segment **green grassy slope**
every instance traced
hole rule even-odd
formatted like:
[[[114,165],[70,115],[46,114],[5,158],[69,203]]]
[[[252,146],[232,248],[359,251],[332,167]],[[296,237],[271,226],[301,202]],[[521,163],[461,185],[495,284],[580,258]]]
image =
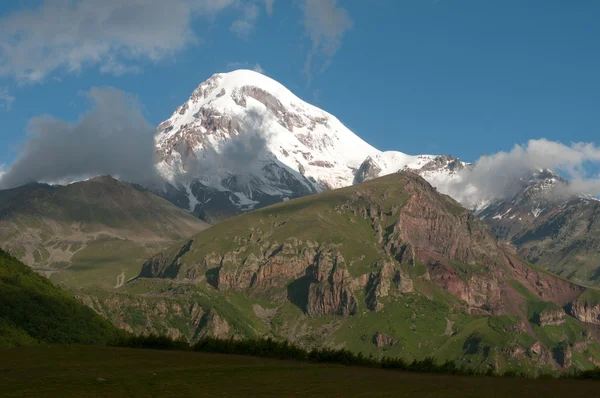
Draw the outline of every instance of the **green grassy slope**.
[[[538,324],[539,315],[553,310],[562,311],[562,307],[580,295],[584,288],[531,267],[503,251],[484,225],[451,199],[439,193],[418,176],[403,173],[388,176],[350,187],[289,201],[229,219],[154,257],[145,264],[140,278],[95,303],[116,323],[128,323],[108,308],[116,303],[140,314],[140,319],[128,325],[137,333],[149,332],[147,324],[176,336],[173,327],[193,342],[202,326],[179,310],[175,328],[172,308],[189,308],[200,302],[204,312],[214,309],[229,326],[212,329],[219,337],[243,337],[266,336],[291,340],[304,347],[329,346],[376,356],[400,356],[410,360],[432,356],[440,360],[451,360],[480,369],[559,370],[554,351],[565,345],[573,347],[573,360],[565,367],[592,368],[589,357],[598,359],[598,341],[588,338],[587,328],[570,318],[558,325]],[[134,298],[142,296],[160,301],[164,311],[141,312]]]
[[[102,344],[117,337],[120,333],[114,326],[91,310],[55,286],[45,278],[37,274],[5,252],[0,250],[0,347],[19,346],[40,343],[63,343]]]
[[[4,397],[40,396],[55,397],[104,396],[108,397],[183,396],[204,396],[217,397],[230,396],[263,397],[307,396],[380,397],[479,397],[486,396],[517,397],[548,396],[590,397],[597,395],[598,383],[593,381],[563,380],[533,380],[513,378],[467,377],[411,373],[354,367],[312,364],[228,355],[74,346],[54,346],[0,350],[0,383]]]

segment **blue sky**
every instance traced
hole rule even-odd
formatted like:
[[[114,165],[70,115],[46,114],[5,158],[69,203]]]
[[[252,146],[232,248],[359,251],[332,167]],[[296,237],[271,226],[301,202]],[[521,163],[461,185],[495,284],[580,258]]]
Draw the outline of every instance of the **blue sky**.
[[[484,153],[508,151],[516,144],[539,138],[563,142],[597,142],[600,135],[600,1],[520,0],[516,1],[456,0],[175,0],[170,3],[148,0],[143,13],[122,6],[132,1],[59,0],[55,1],[7,0],[0,3],[0,164],[10,165],[18,154],[15,150],[26,140],[28,120],[45,113],[62,120],[75,121],[91,104],[82,93],[93,87],[111,86],[135,95],[143,106],[144,117],[155,126],[189,97],[195,87],[214,73],[240,68],[260,68],[304,99],[332,113],[356,133],[381,150],[395,149],[408,153],[451,153],[471,162]],[[104,12],[111,13],[110,24],[93,19]]]

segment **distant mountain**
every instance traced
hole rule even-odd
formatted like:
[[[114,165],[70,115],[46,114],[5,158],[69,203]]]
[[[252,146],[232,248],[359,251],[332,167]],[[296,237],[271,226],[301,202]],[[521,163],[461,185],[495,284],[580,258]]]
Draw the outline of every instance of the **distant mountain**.
[[[532,262],[566,278],[582,283],[600,283],[600,201],[590,196],[567,194],[569,182],[550,170],[540,170],[524,181],[520,190],[512,197],[495,201],[476,212],[492,229],[499,238],[514,245],[520,255]]]
[[[281,203],[226,220],[145,262],[138,278],[107,297],[84,297],[85,302],[120,326],[141,334],[161,329],[173,336],[195,340],[208,334],[223,337],[272,336],[292,340],[306,347],[322,346],[343,347],[368,354],[421,358],[431,355],[440,360],[452,360],[476,368],[514,369],[591,367],[599,361],[600,345],[586,323],[600,324],[599,293],[528,266],[501,246],[479,219],[414,173],[402,172],[351,186]],[[130,317],[127,309],[136,310],[145,296],[155,301],[142,316]]]
[[[93,311],[56,287],[45,278],[35,273],[6,252],[0,250],[0,348],[43,343],[66,344],[103,344],[115,339],[120,334],[116,328]]]
[[[100,177],[64,186],[33,184],[0,192],[0,246],[14,255],[30,266],[50,276],[52,280],[77,286],[94,284],[114,288],[133,276],[144,258],[207,227],[205,223],[146,189],[118,181],[110,177]]]
[[[393,173],[405,168],[419,169],[436,161],[436,156],[428,155],[411,156],[395,151],[382,152],[368,144],[348,129],[334,116],[301,100],[281,84],[259,73],[247,70],[239,70],[235,72],[216,74],[199,86],[185,103],[177,109],[170,118],[160,124],[156,138],[159,172],[172,183],[172,188],[162,192],[163,196],[198,215],[204,220],[215,221],[240,213],[293,198],[351,185],[375,177]],[[432,167],[429,174],[435,171]]]

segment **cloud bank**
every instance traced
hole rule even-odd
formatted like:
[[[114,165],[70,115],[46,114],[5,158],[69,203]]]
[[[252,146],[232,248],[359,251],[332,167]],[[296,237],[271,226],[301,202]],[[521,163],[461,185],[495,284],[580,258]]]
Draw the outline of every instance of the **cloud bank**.
[[[187,162],[186,173],[180,177],[181,181],[191,181],[196,179],[215,178],[214,183],[219,184],[224,177],[235,176],[235,184],[238,189],[245,190],[247,185],[254,176],[262,174],[262,160],[266,159],[269,154],[268,144],[270,136],[264,133],[268,130],[268,121],[265,115],[255,110],[249,110],[241,121],[240,126],[241,134],[226,141],[215,151],[204,151],[201,158],[189,158]]]
[[[472,169],[461,170],[457,180],[438,181],[434,183],[440,191],[453,197],[467,207],[471,208],[487,201],[511,198],[523,188],[523,183],[529,180],[533,173],[541,169],[549,169],[554,171],[569,180],[569,185],[559,184],[553,194],[559,196],[589,194],[596,196],[600,195],[600,148],[593,143],[573,143],[569,145],[544,139],[533,139],[522,145],[515,145],[511,151],[507,152],[502,151],[495,154],[479,158]]]
[[[101,72],[116,75],[140,72],[140,61],[157,62],[171,58],[184,49],[201,41],[192,28],[193,21],[201,17],[212,18],[223,11],[231,9],[240,14],[230,25],[230,31],[247,40],[254,30],[263,6],[267,15],[273,16],[275,0],[43,0],[39,6],[21,9],[0,18],[0,76],[12,77],[21,82],[39,82],[56,72],[76,73],[87,67],[97,67]],[[321,72],[326,69],[341,46],[343,35],[352,28],[353,22],[348,12],[337,4],[337,0],[298,0],[303,16],[302,22],[312,45],[306,61],[305,71],[310,78],[314,60],[322,61]]]
[[[17,159],[0,179],[0,188],[4,189],[11,188],[37,181],[50,182],[73,180],[100,175],[112,175],[126,181],[149,185],[158,180],[154,165],[154,141],[155,127],[146,121],[136,100],[122,91],[112,88],[93,88],[84,94],[93,102],[93,108],[75,123],[58,120],[50,116],[41,116],[31,119],[28,126],[28,139]]]
[[[157,61],[170,57],[176,52],[199,40],[191,27],[192,19],[201,16],[211,16],[235,4],[237,0],[46,0],[37,8],[17,11],[0,19],[0,75],[10,76],[22,81],[38,82],[60,68],[70,72],[76,72],[89,65],[98,65],[101,71],[118,75],[139,70],[131,62],[143,60]]]

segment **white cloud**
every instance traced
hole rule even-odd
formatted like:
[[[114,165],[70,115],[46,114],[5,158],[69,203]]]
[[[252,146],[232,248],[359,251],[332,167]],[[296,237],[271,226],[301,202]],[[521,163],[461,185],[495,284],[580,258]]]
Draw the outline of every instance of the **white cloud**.
[[[237,0],[75,0],[45,0],[39,7],[17,11],[0,19],[0,75],[11,76],[21,81],[40,81],[56,70],[63,69],[70,72],[78,71],[87,65],[97,65],[106,73],[123,73],[132,71],[131,61],[143,60],[158,61],[169,57],[191,44],[198,42],[198,38],[191,28],[191,21],[198,16],[210,16],[232,5],[237,4]]]
[[[155,127],[146,121],[141,112],[141,107],[134,98],[119,90],[112,88],[93,88],[85,95],[93,101],[93,108],[75,123],[59,120],[47,115],[31,119],[28,126],[28,138],[17,158],[0,180],[0,188],[10,188],[36,181],[46,182],[75,180],[84,177],[102,175],[110,175],[141,184],[153,182],[157,178],[154,166],[154,139]]]
[[[308,34],[312,42],[312,47],[311,51],[308,55],[305,67],[305,71],[310,79],[313,59],[316,55],[324,57],[324,61],[321,71],[326,69],[341,46],[343,36],[353,25],[352,19],[347,11],[337,5],[337,0],[304,0],[302,6],[304,16],[303,23]]]
[[[260,64],[255,64],[255,66],[253,68],[254,71],[262,74],[265,74],[265,70],[262,68]]]
[[[11,95],[10,94],[7,88],[0,88],[0,108],[4,108],[9,109],[11,108],[12,104],[15,100],[15,97]]]
[[[463,170],[460,174],[460,181],[454,180],[435,184],[441,192],[448,194],[456,199],[466,206],[471,207],[486,201],[513,197],[522,187],[523,180],[529,179],[532,173],[540,169],[550,169],[558,172],[570,180],[569,185],[562,187],[558,193],[563,194],[565,189],[571,194],[585,194],[600,195],[600,176],[597,171],[600,164],[600,148],[593,143],[574,143],[567,145],[557,142],[544,139],[529,140],[526,145],[515,145],[511,151],[507,152],[503,151],[489,156],[483,156],[477,160],[472,170]]]
[[[243,8],[243,14],[241,18],[233,22],[230,29],[240,37],[244,39],[247,39],[254,28],[257,20],[260,14],[260,9],[256,4],[252,3],[247,3]]]
[[[263,0],[264,2],[266,11],[268,15],[272,15],[273,13],[273,9],[275,0]]]

